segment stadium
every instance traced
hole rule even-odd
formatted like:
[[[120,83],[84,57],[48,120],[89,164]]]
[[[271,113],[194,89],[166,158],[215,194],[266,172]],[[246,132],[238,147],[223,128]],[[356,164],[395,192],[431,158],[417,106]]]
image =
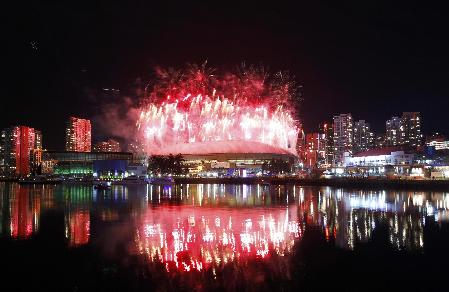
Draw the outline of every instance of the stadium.
[[[244,176],[248,173],[259,173],[263,163],[274,159],[286,161],[293,165],[296,158],[296,145],[299,129],[297,118],[297,93],[295,84],[285,71],[271,75],[262,68],[252,67],[243,67],[235,72],[216,72],[203,66],[193,66],[178,70],[161,70],[149,89],[140,109],[140,114],[136,122],[138,135],[145,153],[149,155],[157,155],[182,154],[191,173],[199,173],[206,172],[213,175],[235,175]]]
[[[177,144],[173,144],[166,147],[157,149],[153,155],[160,155],[181,154],[185,162],[189,169],[189,174],[196,174],[202,176],[212,176],[216,177],[223,176],[251,176],[256,175],[261,172],[263,163],[275,160],[282,160],[292,165],[298,160],[297,156],[291,152],[287,150],[258,142],[250,141],[215,141],[211,142],[197,142]]]

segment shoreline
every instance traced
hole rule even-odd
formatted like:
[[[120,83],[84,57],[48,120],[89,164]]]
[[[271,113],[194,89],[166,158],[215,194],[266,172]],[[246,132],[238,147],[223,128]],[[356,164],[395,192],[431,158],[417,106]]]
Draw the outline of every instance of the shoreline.
[[[374,179],[358,178],[354,178],[306,179],[290,177],[279,178],[277,177],[250,177],[244,178],[240,177],[230,178],[196,178],[174,177],[175,184],[244,184],[283,185],[320,186],[338,187],[343,188],[372,189],[397,189],[420,190],[428,190],[449,191],[449,180],[416,180],[406,179],[408,180],[378,178]],[[94,185],[90,182],[82,181],[84,182],[58,182],[58,184],[71,185]],[[18,183],[18,180],[0,178],[0,182],[12,182]],[[48,182],[37,182],[33,184],[56,184],[50,181]],[[29,185],[34,183],[23,183]]]
[[[349,188],[367,188],[400,189],[438,190],[443,191],[449,191],[449,180],[410,180],[388,179],[371,179],[349,178],[314,179],[287,178],[267,177],[260,178],[258,177],[253,177],[249,178],[175,178],[175,184],[184,184],[188,183],[193,184],[252,184],[287,185],[318,186],[323,186]]]

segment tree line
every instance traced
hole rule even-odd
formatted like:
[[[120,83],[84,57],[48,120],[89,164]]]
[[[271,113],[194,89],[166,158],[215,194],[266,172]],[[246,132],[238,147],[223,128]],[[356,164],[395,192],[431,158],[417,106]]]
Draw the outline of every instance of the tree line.
[[[167,156],[154,155],[149,158],[148,169],[148,173],[155,175],[179,175],[186,174],[188,170],[184,165],[184,159],[181,154],[175,155],[171,154]]]
[[[281,159],[272,159],[269,161],[265,161],[262,165],[262,173],[265,174],[275,174],[273,175],[287,173],[291,172],[291,166],[288,162]]]

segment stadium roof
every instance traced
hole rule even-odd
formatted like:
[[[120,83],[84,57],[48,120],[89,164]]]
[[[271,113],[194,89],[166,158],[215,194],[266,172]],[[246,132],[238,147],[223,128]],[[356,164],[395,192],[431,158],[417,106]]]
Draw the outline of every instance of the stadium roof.
[[[241,141],[218,141],[198,142],[174,144],[162,148],[152,149],[152,155],[164,155],[173,154],[194,155],[223,154],[270,154],[295,156],[295,154],[287,150],[276,147],[258,142],[250,141]]]

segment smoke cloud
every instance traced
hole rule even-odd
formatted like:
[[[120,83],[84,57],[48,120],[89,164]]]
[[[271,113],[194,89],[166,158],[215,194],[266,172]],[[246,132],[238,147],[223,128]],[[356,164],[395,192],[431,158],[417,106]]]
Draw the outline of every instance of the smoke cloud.
[[[103,102],[103,105],[98,109],[98,113],[92,119],[94,124],[93,128],[94,136],[98,139],[114,138],[121,141],[123,150],[125,150],[125,145],[134,142],[136,133],[136,124],[140,111],[138,98],[134,98],[127,96],[125,97],[121,97],[108,102]]]

